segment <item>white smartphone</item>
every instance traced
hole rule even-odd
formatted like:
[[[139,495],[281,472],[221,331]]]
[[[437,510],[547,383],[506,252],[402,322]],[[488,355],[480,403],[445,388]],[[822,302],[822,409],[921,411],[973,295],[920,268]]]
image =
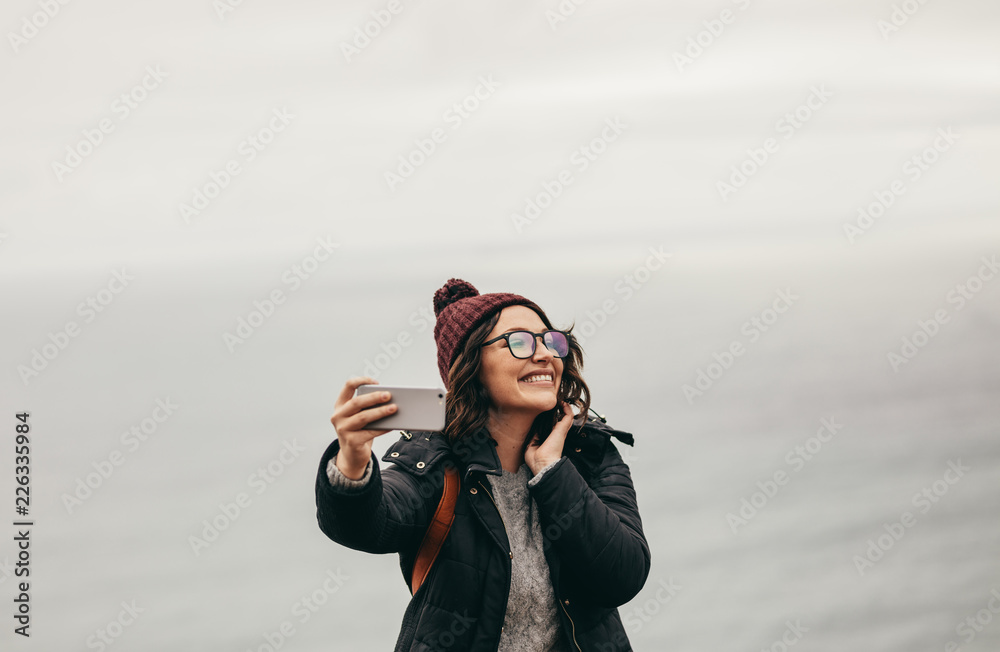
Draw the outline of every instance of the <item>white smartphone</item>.
[[[367,427],[371,429],[401,430],[441,431],[445,427],[446,406],[445,402],[446,394],[445,390],[436,388],[389,386],[380,385],[362,385],[357,388],[357,396],[379,391],[388,391],[391,395],[390,403],[397,405],[396,413],[370,423]],[[386,404],[382,403],[373,407]]]

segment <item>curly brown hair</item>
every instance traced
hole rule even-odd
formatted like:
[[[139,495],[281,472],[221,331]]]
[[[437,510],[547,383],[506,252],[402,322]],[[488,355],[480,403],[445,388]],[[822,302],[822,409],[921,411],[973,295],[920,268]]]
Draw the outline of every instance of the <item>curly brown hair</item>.
[[[446,398],[446,424],[443,432],[452,445],[477,432],[487,425],[491,400],[487,389],[479,379],[482,357],[482,346],[499,319],[500,311],[496,311],[493,315],[471,331],[449,370],[448,386],[451,388]],[[559,403],[564,402],[575,408],[584,416],[590,408],[590,391],[581,374],[583,363],[583,350],[573,334],[573,324],[566,330],[570,353],[562,360],[564,365],[555,408],[539,414],[532,424],[524,443],[525,450],[536,434],[542,441],[546,438],[558,420]],[[554,328],[542,310],[535,310],[548,330]]]

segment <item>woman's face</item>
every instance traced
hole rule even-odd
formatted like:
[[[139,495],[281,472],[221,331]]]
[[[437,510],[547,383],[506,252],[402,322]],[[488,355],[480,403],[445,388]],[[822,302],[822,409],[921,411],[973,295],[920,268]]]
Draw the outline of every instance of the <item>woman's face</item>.
[[[479,378],[486,388],[490,396],[493,410],[500,412],[527,412],[535,416],[556,406],[563,368],[562,359],[556,357],[536,338],[534,355],[525,359],[516,359],[508,349],[506,340],[502,339],[483,348]],[[486,339],[488,341],[510,331],[525,330],[535,333],[540,333],[548,329],[537,313],[525,306],[510,306],[503,309],[496,324]]]

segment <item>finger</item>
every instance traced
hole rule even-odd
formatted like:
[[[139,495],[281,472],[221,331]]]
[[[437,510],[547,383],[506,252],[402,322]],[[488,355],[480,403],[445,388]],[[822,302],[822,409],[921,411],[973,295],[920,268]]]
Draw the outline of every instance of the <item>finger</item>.
[[[336,427],[334,428],[343,429],[346,420],[372,407],[391,400],[391,393],[387,392],[372,392],[365,394],[359,395],[336,408],[330,422]]]
[[[339,406],[348,402],[352,397],[359,386],[366,384],[378,384],[377,380],[369,377],[351,377],[345,384],[338,396],[335,406]]]
[[[364,410],[389,401],[392,397],[390,392],[382,391],[376,391],[357,395],[342,406],[340,410],[345,416],[351,416]]]
[[[537,454],[541,441],[539,437],[535,436],[530,442],[525,451],[525,461],[533,462],[534,458]]]
[[[390,429],[364,429],[355,432],[364,433],[368,437],[368,441],[370,441],[377,437],[393,431]]]
[[[563,415],[556,423],[553,427],[549,437],[550,440],[554,437],[558,440],[565,440],[572,422],[573,416],[573,412],[566,404],[562,404]]]
[[[396,404],[389,404],[365,410],[363,410],[344,420],[343,427],[347,430],[353,431],[364,430],[372,422],[395,413],[396,409]]]

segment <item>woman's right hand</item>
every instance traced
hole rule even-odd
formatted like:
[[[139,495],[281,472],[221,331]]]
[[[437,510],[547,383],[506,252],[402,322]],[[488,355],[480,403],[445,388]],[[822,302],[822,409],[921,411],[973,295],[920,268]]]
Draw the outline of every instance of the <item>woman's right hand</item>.
[[[331,422],[335,428],[340,445],[340,449],[336,457],[336,467],[349,479],[361,479],[371,456],[372,441],[376,437],[391,431],[389,430],[366,429],[369,423],[394,413],[397,409],[395,404],[379,405],[390,400],[392,396],[387,392],[375,392],[354,396],[356,389],[362,385],[378,385],[377,381],[369,377],[354,377],[346,382],[337,400]],[[381,406],[365,409],[376,405]]]

